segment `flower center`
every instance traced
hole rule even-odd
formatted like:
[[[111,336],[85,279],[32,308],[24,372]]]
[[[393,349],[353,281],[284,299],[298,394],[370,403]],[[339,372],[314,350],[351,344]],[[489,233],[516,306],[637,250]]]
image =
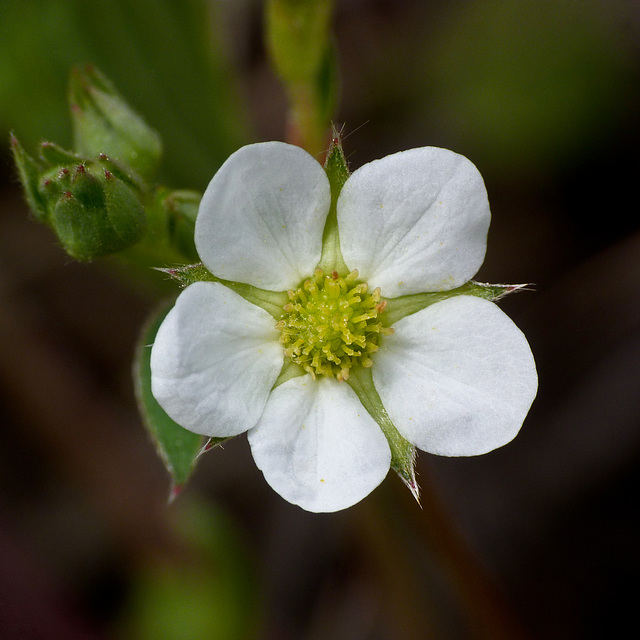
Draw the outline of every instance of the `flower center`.
[[[333,376],[342,381],[348,378],[350,368],[358,364],[364,367],[372,366],[371,354],[378,350],[382,336],[393,333],[393,329],[384,327],[377,318],[386,306],[386,301],[382,299],[379,288],[368,294],[368,284],[357,281],[358,273],[356,269],[343,278],[334,271],[327,276],[318,267],[313,277],[305,280],[296,291],[287,291],[290,301],[284,307],[285,314],[275,327],[281,331],[280,342],[285,346],[284,353],[294,362],[300,365],[314,377],[321,375]]]

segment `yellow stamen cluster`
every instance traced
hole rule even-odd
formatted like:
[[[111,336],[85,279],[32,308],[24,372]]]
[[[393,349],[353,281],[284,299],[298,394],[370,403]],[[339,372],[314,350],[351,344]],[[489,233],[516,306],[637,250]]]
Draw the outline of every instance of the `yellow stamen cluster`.
[[[357,364],[368,368],[372,365],[371,354],[378,350],[382,336],[393,333],[393,329],[383,327],[377,316],[386,308],[386,301],[381,299],[379,287],[369,294],[367,283],[357,281],[359,273],[355,270],[341,278],[336,271],[326,276],[321,269],[316,269],[314,276],[306,281],[295,291],[288,291],[289,301],[284,307],[285,314],[275,327],[281,332],[280,342],[285,346],[284,354],[315,377],[319,375],[333,376],[340,381],[348,379],[350,368]]]

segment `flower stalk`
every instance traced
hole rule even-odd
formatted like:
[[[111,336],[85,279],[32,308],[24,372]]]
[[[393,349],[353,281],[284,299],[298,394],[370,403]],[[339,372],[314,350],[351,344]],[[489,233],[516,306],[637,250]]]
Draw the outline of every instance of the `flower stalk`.
[[[284,85],[289,104],[286,140],[303,148],[314,156],[326,150],[328,135],[326,123],[330,121],[336,98],[337,74],[334,49],[330,39],[330,25],[334,0],[268,0],[265,10],[266,41],[273,67]]]

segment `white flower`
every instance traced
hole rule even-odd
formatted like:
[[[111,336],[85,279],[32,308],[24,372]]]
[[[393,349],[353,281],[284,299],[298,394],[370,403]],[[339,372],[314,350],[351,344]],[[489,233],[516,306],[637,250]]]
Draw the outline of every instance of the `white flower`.
[[[273,142],[247,146],[234,153],[214,176],[203,197],[196,224],[196,246],[204,264],[221,282],[198,282],[184,289],[158,331],[151,357],[153,395],[169,415],[186,429],[209,436],[224,437],[247,432],[254,458],[269,484],[284,498],[311,511],[335,511],[352,505],[372,491],[387,475],[393,453],[381,424],[386,418],[408,442],[428,452],[450,456],[483,454],[510,441],[518,432],[538,389],[535,365],[526,338],[493,302],[470,295],[455,295],[406,314],[389,329],[384,322],[385,314],[426,292],[447,292],[468,282],[483,262],[490,216],[485,187],[478,170],[464,157],[443,149],[425,147],[399,153],[363,166],[347,179],[331,214],[331,191],[327,173],[315,159],[296,146]],[[233,283],[243,283],[269,300],[270,292],[290,292],[280,320],[256,304],[231,289]],[[372,382],[366,393],[351,381],[365,369]],[[376,411],[375,398],[385,407]]]

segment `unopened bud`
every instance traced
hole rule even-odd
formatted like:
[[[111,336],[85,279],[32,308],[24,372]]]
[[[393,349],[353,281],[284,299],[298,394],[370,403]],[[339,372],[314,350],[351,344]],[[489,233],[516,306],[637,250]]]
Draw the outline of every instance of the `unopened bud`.
[[[71,75],[69,92],[75,147],[80,154],[89,157],[105,154],[132,168],[144,177],[149,177],[155,170],[159,162],[162,150],[160,138],[125,101],[119,94],[110,81],[93,66],[88,65],[81,68],[76,68]]]
[[[73,257],[79,260],[87,260],[115,253],[127,248],[138,242],[143,236],[145,224],[145,215],[143,207],[136,195],[127,185],[112,174],[98,166],[79,164],[70,172],[59,171],[59,180],[50,182],[47,186],[57,199],[51,215],[50,223],[66,251]],[[70,181],[68,189],[64,189],[65,181]],[[56,185],[60,191],[56,195]]]

